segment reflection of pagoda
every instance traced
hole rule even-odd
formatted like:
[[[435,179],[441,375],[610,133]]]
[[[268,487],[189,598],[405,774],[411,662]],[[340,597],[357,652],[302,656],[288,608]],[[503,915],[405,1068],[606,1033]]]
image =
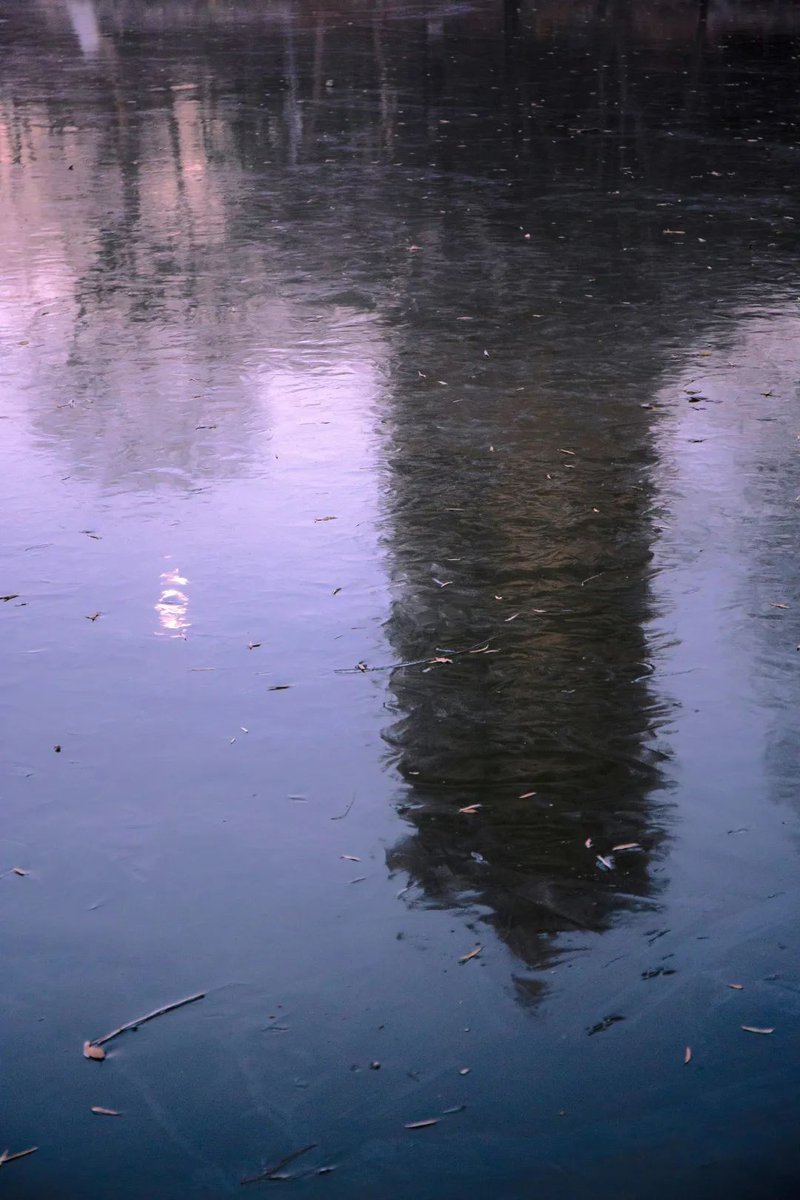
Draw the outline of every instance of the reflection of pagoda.
[[[650,669],[643,627],[649,618],[650,448],[646,416],[629,394],[614,393],[600,378],[594,395],[521,393],[498,366],[484,385],[474,385],[460,403],[424,384],[399,384],[390,436],[394,473],[387,495],[390,556],[395,598],[388,630],[398,661],[415,661],[431,654],[473,647],[450,662],[396,671],[391,682],[398,719],[385,733],[408,789],[404,811],[414,833],[392,849],[388,860],[435,904],[477,906],[525,963],[547,962],[558,932],[605,929],[615,912],[651,894],[650,863],[660,841],[660,815],[650,798],[661,783],[655,733],[662,713],[648,683]],[[442,377],[454,380],[464,361],[462,348],[432,345]],[[581,331],[564,327],[556,331],[565,355],[581,356]],[[640,843],[646,852],[620,853],[609,872],[596,859],[617,844]]]

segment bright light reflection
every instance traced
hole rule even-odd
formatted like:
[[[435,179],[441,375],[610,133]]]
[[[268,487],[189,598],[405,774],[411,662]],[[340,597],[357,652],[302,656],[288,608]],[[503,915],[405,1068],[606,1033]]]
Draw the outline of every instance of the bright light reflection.
[[[191,623],[188,619],[189,598],[182,589],[188,583],[188,579],[182,576],[177,568],[162,572],[160,577],[162,589],[155,607],[159,621],[159,628],[156,633],[164,636],[185,638]]]

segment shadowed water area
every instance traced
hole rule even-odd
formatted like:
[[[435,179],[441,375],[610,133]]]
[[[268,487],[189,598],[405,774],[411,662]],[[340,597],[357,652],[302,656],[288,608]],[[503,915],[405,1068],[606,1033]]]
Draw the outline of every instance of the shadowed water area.
[[[37,1152],[1,1166],[0,1187],[13,1200],[204,1200],[281,1189],[330,1200],[717,1200],[787,1200],[800,1192],[798,513],[800,474],[798,231],[800,12],[789,0],[406,3],[167,0],[0,0],[0,635],[3,659],[0,858],[2,1149]],[[83,1042],[198,991],[204,998],[106,1042],[104,1062],[83,1058]]]

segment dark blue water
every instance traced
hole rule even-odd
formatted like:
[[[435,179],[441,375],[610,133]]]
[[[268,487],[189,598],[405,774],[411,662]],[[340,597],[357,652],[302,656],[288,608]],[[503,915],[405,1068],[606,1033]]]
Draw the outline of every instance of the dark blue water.
[[[800,938],[798,934],[798,553],[800,331],[797,211],[800,14],[792,3],[539,3],[282,5],[244,0],[0,0],[0,596],[2,692],[0,911],[3,1095],[0,1150],[37,1152],[1,1166],[0,1186],[13,1200],[209,1200],[242,1193],[240,1181],[315,1146],[246,1192],[282,1189],[346,1200],[642,1200],[787,1200],[800,1192]],[[104,1062],[85,1060],[83,1042],[197,991],[205,998],[107,1042]]]

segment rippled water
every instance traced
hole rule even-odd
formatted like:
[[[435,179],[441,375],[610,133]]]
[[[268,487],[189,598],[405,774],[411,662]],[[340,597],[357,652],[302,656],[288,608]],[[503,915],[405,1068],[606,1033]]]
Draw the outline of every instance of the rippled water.
[[[314,1142],[317,1147],[281,1170],[304,1192],[344,1198],[789,1198],[798,1194],[798,594],[798,80],[800,15],[791,2],[452,4],[284,4],[243,0],[0,0],[0,634],[3,648],[2,1147],[38,1152],[3,1166],[4,1194],[40,1200],[179,1200],[239,1194],[240,1182]],[[108,1043],[106,1062],[85,1061],[82,1042],[198,990],[205,998]]]

